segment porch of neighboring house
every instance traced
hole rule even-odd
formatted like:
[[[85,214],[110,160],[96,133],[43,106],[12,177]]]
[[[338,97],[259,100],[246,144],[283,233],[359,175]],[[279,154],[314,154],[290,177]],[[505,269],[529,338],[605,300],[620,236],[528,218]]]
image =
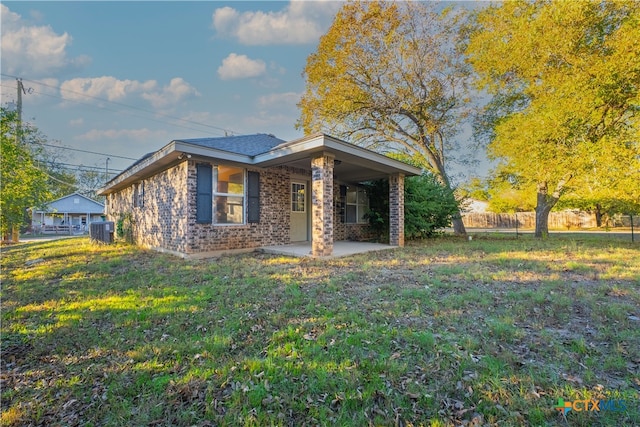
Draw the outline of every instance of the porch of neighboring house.
[[[61,234],[73,235],[86,234],[90,223],[101,220],[100,215],[88,213],[83,214],[71,213],[56,213],[36,212],[32,222],[33,232],[37,234],[50,234],[63,235]]]
[[[48,203],[44,206],[31,208],[31,228],[33,233],[38,234],[73,235],[87,233],[91,222],[100,221],[104,210],[104,205],[78,193],[73,193]]]

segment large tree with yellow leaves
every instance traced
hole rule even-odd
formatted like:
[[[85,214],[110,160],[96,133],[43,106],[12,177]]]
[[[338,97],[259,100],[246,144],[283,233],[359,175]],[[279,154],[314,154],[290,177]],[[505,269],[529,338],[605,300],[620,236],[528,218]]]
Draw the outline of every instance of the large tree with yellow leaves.
[[[298,125],[306,132],[327,132],[381,152],[398,151],[429,170],[446,188],[452,188],[446,167],[456,144],[455,138],[460,129],[460,124],[468,114],[469,97],[467,87],[470,71],[459,48],[458,39],[463,21],[460,8],[438,12],[434,8],[439,6],[426,2],[402,2],[357,1],[346,3],[338,13],[330,29],[321,39],[317,51],[309,56],[304,72],[307,81],[306,90],[300,103],[301,115]],[[461,235],[466,232],[458,214],[453,222],[454,230]]]
[[[622,199],[637,198],[640,179],[640,96],[640,1],[520,1],[505,2],[478,12],[477,26],[470,39],[467,52],[471,63],[479,75],[479,86],[494,96],[484,123],[489,139],[489,154],[500,161],[499,170],[516,173],[523,184],[535,187],[537,192],[536,219],[536,237],[548,234],[548,213],[567,190],[588,190],[580,186],[619,185],[615,190]]]

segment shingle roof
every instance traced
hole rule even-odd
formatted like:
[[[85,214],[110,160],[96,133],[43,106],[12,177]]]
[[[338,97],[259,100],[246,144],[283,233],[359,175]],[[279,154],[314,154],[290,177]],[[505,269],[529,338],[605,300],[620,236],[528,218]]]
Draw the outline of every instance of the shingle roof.
[[[223,137],[211,138],[181,139],[176,141],[187,143],[220,150],[249,156],[253,156],[264,153],[285,142],[285,141],[269,134],[261,134],[244,135]]]
[[[131,168],[137,165],[146,159],[150,157],[155,153],[153,152],[149,152],[151,153],[147,153],[143,156],[127,167],[127,169]]]

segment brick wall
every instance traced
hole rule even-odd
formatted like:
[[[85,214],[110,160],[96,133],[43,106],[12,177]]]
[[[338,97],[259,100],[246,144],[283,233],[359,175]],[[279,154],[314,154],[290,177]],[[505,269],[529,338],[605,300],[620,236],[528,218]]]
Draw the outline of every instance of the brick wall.
[[[228,225],[196,224],[196,201],[194,196],[191,200],[189,206],[188,237],[187,253],[193,253],[232,249],[253,248],[270,245],[281,245],[290,243],[290,183],[292,175],[309,175],[309,172],[287,167],[278,167],[260,171],[260,222],[256,223],[240,225]],[[190,169],[188,184],[190,193],[195,194],[196,183],[195,162]]]
[[[312,173],[312,252],[313,256],[331,256],[333,249],[334,217],[333,213],[334,199],[333,195],[334,185],[333,179],[334,161],[334,155],[324,154],[311,159]]]
[[[304,176],[311,181],[311,171],[283,166],[265,170],[251,169],[260,172],[260,223],[238,225],[196,224],[196,161],[188,160],[144,180],[144,188],[143,207],[134,207],[134,185],[108,196],[106,207],[108,219],[116,222],[120,215],[130,213],[133,224],[133,239],[135,243],[145,247],[167,250],[187,254],[223,250],[254,248],[271,245],[281,245],[290,243],[290,182]],[[367,224],[344,224],[337,209],[334,212],[334,240],[367,240],[372,237]],[[339,196],[339,184],[335,181],[333,194]]]
[[[404,246],[404,174],[395,174],[389,176],[389,204],[390,210],[389,225],[390,229],[389,234],[389,244],[397,246]]]
[[[107,213],[110,221],[117,221],[122,214],[131,214],[133,237],[134,242],[144,247],[161,248],[184,253],[188,250],[186,233],[187,227],[187,162],[184,162],[143,180],[144,194],[142,198],[142,206],[134,207],[134,197],[135,185],[130,186],[116,193],[109,195],[107,205]],[[140,192],[142,187],[138,187]]]

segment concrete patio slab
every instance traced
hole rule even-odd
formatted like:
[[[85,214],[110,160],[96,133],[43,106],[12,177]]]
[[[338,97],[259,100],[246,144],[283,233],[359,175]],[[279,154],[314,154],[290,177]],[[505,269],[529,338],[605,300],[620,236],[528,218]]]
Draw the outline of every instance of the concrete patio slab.
[[[335,258],[376,251],[393,249],[399,247],[384,244],[364,242],[343,241],[334,242],[333,253],[331,256],[321,258]],[[266,253],[299,257],[312,257],[311,250],[311,242],[301,242],[287,245],[271,246],[266,246],[259,249],[263,252]]]

